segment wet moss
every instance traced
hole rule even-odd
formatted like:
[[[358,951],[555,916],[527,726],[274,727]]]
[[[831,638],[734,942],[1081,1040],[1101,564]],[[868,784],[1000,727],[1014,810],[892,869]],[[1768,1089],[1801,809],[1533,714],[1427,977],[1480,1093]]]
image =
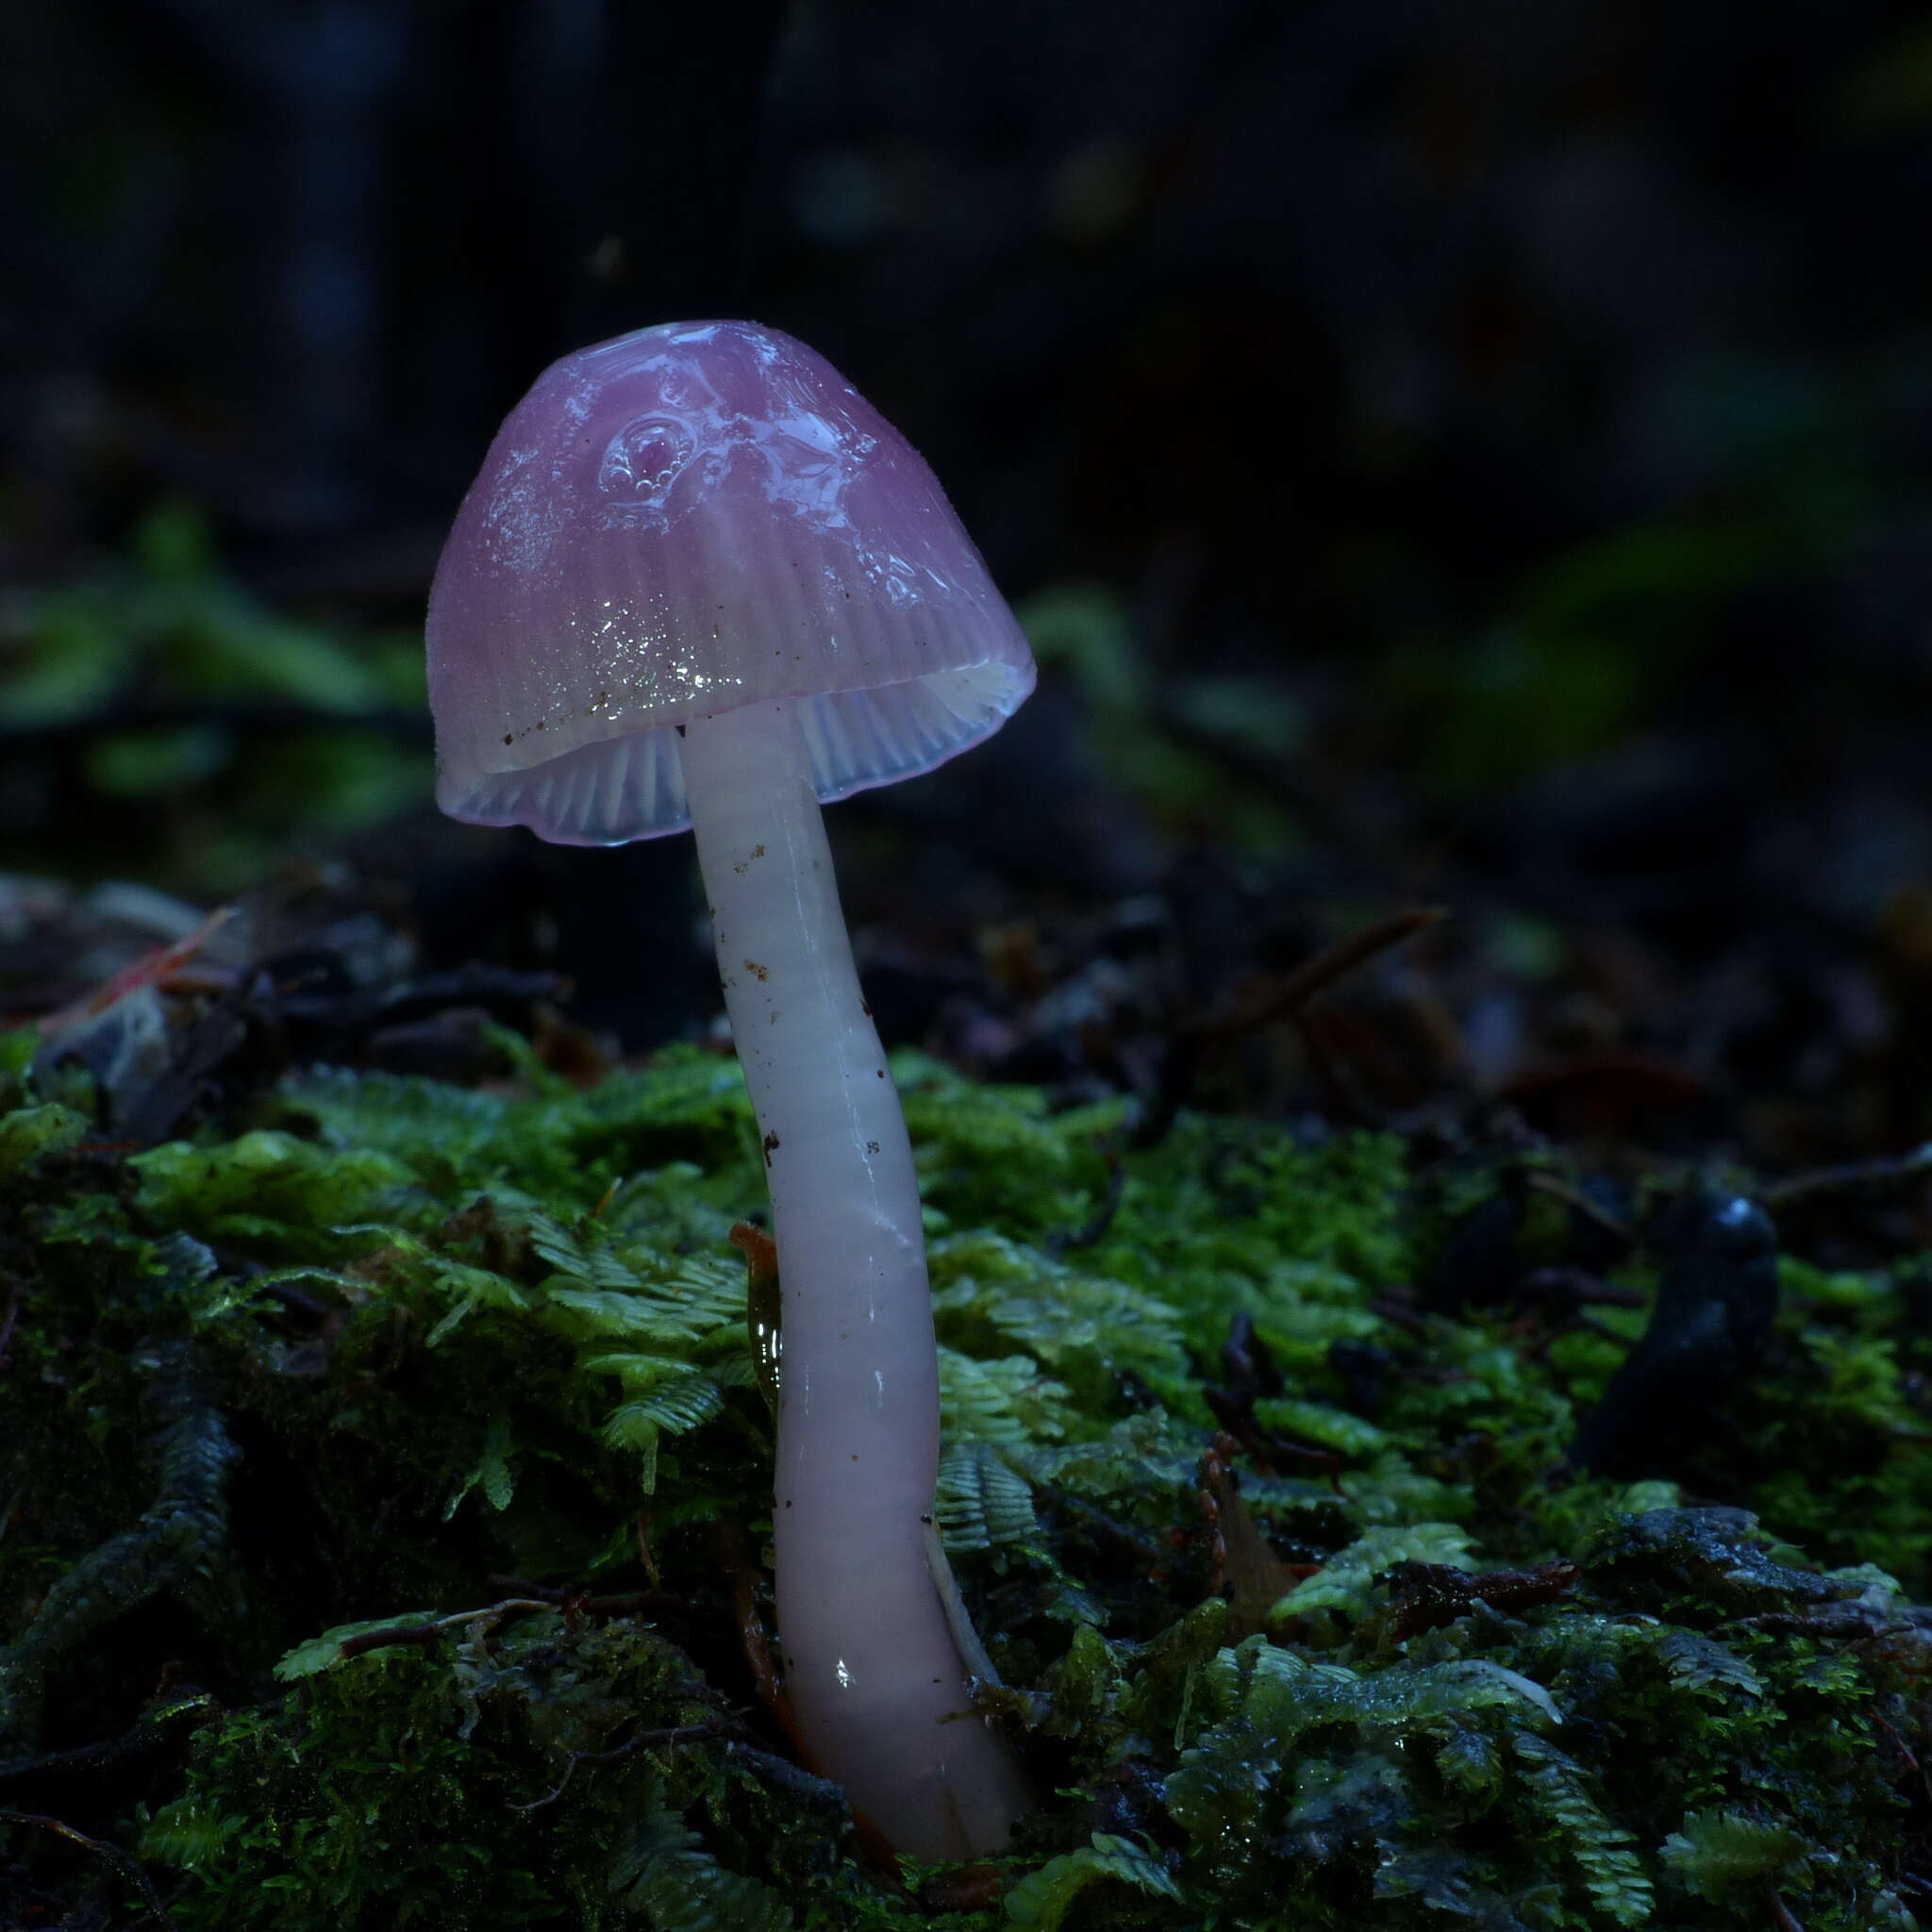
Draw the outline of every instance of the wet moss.
[[[939,1512],[967,1604],[1008,1688],[994,1699],[1048,1794],[991,1891],[892,1886],[865,1862],[836,1791],[798,1770],[758,1698],[741,1624],[763,1609],[772,1433],[744,1324],[744,1266],[726,1231],[762,1204],[762,1164],[735,1068],[691,1049],[577,1090],[529,1063],[500,1091],[326,1071],[294,1076],[248,1119],[139,1154],[93,1141],[82,1100],[35,1091],[24,1054],[6,1056],[0,1159],[13,1314],[0,1563],[0,1800],[79,1819],[148,1861],[182,1926],[1754,1926],[1781,1897],[1809,1930],[1911,1924],[1901,1886],[1925,1820],[1907,1755],[1924,1753],[1928,1469],[1914,1408],[1916,1268],[1844,1276],[1781,1263],[1779,1318],[1760,1369],[1723,1389],[1684,1468],[1637,1484],[1591,1475],[1566,1455],[1645,1322],[1658,1262],[1631,1244],[1584,1324],[1520,1296],[1435,1307],[1426,1287],[1457,1225],[1516,1192],[1507,1245],[1533,1267],[1560,1266],[1586,1222],[1510,1162],[1465,1162],[1445,1191],[1392,1135],[1301,1139],[1274,1126],[1185,1116],[1156,1148],[1124,1148],[1118,1108],[1054,1114],[1037,1092],[977,1088],[927,1059],[899,1061],[927,1201],[948,1429]],[[51,1880],[81,1871],[67,1842],[16,1825],[8,1852]],[[187,1708],[192,1748],[97,1749]]]

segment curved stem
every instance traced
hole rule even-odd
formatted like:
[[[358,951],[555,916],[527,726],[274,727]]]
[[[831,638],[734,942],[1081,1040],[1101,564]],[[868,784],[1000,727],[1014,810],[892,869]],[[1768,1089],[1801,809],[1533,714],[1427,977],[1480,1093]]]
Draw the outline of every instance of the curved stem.
[[[802,735],[786,705],[760,702],[687,724],[680,753],[728,1011],[765,1149],[783,1301],[774,1513],[780,1647],[788,1698],[810,1752],[897,1848],[928,1859],[973,1857],[1002,1845],[1027,1798],[1016,1761],[969,1705],[966,1673],[928,1568],[924,1524],[932,1510],[939,1440],[937,1360],[917,1186],[903,1113],[857,978]]]

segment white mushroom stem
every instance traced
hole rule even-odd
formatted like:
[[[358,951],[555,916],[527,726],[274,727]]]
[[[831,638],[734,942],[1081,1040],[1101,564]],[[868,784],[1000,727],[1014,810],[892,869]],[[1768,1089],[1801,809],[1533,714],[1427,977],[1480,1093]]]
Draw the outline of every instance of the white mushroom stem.
[[[783,1304],[774,1506],[778,1627],[785,1689],[808,1753],[898,1849],[926,1859],[971,1857],[1002,1846],[1027,1800],[1023,1777],[1008,1748],[970,1707],[968,1675],[928,1566],[925,1521],[932,1511],[940,1440],[937,1362],[918,1191],[904,1115],[857,978],[802,732],[791,707],[763,701],[688,724],[679,750],[729,1017],[765,1150]]]

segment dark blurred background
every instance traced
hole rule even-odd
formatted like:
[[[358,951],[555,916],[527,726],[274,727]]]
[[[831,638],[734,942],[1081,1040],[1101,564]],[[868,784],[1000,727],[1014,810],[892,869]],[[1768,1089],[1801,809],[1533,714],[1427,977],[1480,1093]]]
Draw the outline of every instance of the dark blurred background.
[[[1395,907],[1425,899],[1455,915],[1338,991],[1324,1022],[1245,1045],[1221,1073],[1232,1100],[1400,1117],[1449,1086],[1503,1099],[1541,1124],[1794,1161],[1901,1147],[1932,1131],[1932,817],[1924,748],[1932,654],[1932,19],[1903,0],[1195,0],[951,5],[775,0],[702,8],[589,0],[68,0],[1,20],[0,381],[0,993],[15,1013],[44,1012],[218,900],[244,895],[256,952],[374,918],[417,970],[555,974],[565,1016],[632,1049],[702,1026],[713,1008],[682,841],[588,856],[444,825],[430,809],[417,625],[441,533],[501,415],[548,359],[580,343],[670,317],[750,314],[818,346],[925,451],[1036,639],[1043,689],[999,741],[936,777],[840,809],[847,895],[887,1030],[999,1074],[1134,1086],[1174,1028]]]

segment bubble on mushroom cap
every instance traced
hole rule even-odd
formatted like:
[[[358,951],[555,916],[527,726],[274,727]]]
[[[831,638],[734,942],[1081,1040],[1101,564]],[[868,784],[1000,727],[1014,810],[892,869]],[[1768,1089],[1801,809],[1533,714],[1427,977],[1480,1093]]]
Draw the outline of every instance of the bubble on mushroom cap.
[[[432,587],[427,629],[430,696],[437,727],[439,804],[455,817],[490,824],[522,824],[556,842],[613,843],[676,831],[689,824],[674,732],[678,724],[750,702],[786,698],[796,706],[819,795],[827,800],[925,771],[994,731],[1033,687],[1033,663],[1024,638],[925,462],[822,357],[789,336],[746,322],[661,325],[573,355],[551,366],[506,421],[459,510]]]

